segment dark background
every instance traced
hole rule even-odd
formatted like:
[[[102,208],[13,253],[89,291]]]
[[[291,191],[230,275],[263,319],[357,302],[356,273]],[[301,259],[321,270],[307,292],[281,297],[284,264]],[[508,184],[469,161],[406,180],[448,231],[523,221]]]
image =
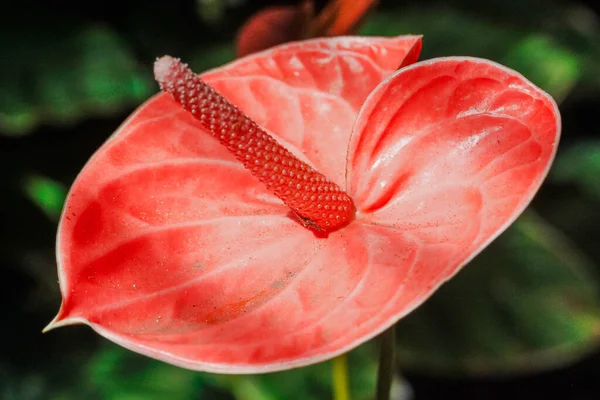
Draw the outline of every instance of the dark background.
[[[279,399],[330,398],[329,364],[279,374],[256,377],[227,377],[185,371],[123,350],[84,327],[69,327],[41,335],[41,329],[52,319],[60,303],[53,248],[59,212],[65,192],[89,157],[134,109],[158,89],[151,79],[151,64],[158,55],[171,54],[186,58],[197,72],[234,59],[233,44],[237,30],[256,11],[273,4],[296,4],[292,1],[148,1],[126,0],[118,2],[10,1],[0,5],[0,173],[0,267],[3,274],[0,302],[3,306],[0,334],[0,399]],[[425,33],[422,59],[447,55],[467,55],[491,58],[519,71],[558,99],[563,120],[563,135],[557,159],[549,178],[523,218],[435,296],[398,326],[399,380],[418,400],[454,397],[469,399],[524,399],[528,398],[595,399],[600,397],[600,307],[598,269],[600,262],[600,139],[598,135],[598,115],[600,108],[600,8],[595,1],[489,0],[458,0],[450,1],[381,1],[359,32],[369,34]],[[374,385],[375,347],[368,344],[350,354],[352,388],[355,399],[368,399]],[[499,302],[489,294],[500,280],[517,289],[509,301]],[[327,2],[317,1],[317,9]]]

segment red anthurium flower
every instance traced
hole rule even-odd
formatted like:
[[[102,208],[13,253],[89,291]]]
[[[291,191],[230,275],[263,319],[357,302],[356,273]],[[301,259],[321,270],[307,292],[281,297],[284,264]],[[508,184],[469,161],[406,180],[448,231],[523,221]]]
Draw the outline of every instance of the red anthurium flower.
[[[487,60],[457,57],[435,59],[415,64],[421,45],[420,36],[389,38],[340,37],[287,44],[239,60],[204,74],[200,77],[257,123],[246,120],[172,59],[161,59],[155,70],[163,89],[173,92],[156,95],[137,110],[89,161],[70,190],[59,228],[57,250],[63,305],[49,328],[78,323],[88,324],[98,333],[127,348],[187,368],[214,372],[245,373],[273,371],[319,362],[346,351],[377,335],[414,309],[504,230],[526,207],[545,178],[557,147],[560,129],[559,113],[553,100],[519,74]],[[222,143],[235,150],[240,135],[251,134],[257,141],[270,135],[294,156],[345,192],[356,208],[347,224],[322,235],[303,226],[289,208],[268,184],[269,175],[259,175],[268,163],[247,146],[233,155]],[[247,156],[259,165],[252,173],[238,160]]]

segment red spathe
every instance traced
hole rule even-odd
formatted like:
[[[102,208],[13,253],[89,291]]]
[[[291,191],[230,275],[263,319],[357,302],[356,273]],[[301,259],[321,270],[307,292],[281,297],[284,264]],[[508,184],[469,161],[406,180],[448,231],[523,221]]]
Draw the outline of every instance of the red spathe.
[[[289,150],[343,188],[355,201],[358,216],[350,225],[321,239],[289,217],[289,210],[168,95],[158,94],[140,107],[89,161],[70,190],[56,240],[63,305],[49,328],[83,322],[104,336],[132,350],[190,369],[227,373],[251,373],[273,371],[315,363],[336,356],[373,337],[417,307],[516,219],[533,197],[548,172],[558,144],[561,120],[553,99],[515,72],[486,60],[467,58],[442,58],[416,63],[422,42],[418,35],[393,38],[353,37],[313,40],[284,45],[236,61],[203,75],[203,79],[262,126]]]

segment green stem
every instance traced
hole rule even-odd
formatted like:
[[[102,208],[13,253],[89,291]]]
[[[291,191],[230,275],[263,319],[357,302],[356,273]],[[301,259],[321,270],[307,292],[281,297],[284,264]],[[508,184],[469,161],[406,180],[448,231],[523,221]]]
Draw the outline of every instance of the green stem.
[[[334,400],[350,400],[348,377],[347,354],[343,354],[333,359],[333,390]]]
[[[392,381],[394,376],[395,344],[395,325],[392,325],[389,329],[380,334],[380,349],[378,370],[376,396],[376,400],[389,400]]]

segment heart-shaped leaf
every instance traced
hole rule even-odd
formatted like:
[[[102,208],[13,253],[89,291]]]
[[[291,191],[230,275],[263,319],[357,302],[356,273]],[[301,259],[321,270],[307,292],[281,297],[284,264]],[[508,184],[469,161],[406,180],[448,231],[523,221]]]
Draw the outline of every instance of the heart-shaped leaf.
[[[591,263],[561,234],[530,212],[521,218],[455,278],[433,295],[430,300],[398,325],[399,359],[404,368],[450,375],[464,374],[483,375],[511,374],[536,371],[569,362],[595,349],[600,337],[600,293]]]
[[[57,248],[63,305],[49,328],[85,322],[102,335],[132,350],[192,369],[232,373],[274,371],[316,363],[346,351],[378,334],[423,302],[438,287],[507,227],[525,208],[546,175],[556,149],[561,123],[553,100],[515,72],[485,60],[465,58],[437,59],[395,70],[416,61],[420,48],[420,36],[389,38],[337,38],[294,43],[251,56],[202,75],[204,80],[250,116],[296,155],[348,190],[357,208],[356,220],[325,238],[315,236],[289,216],[289,210],[168,95],[158,95],[142,106],[92,158],[71,189],[61,220]]]

